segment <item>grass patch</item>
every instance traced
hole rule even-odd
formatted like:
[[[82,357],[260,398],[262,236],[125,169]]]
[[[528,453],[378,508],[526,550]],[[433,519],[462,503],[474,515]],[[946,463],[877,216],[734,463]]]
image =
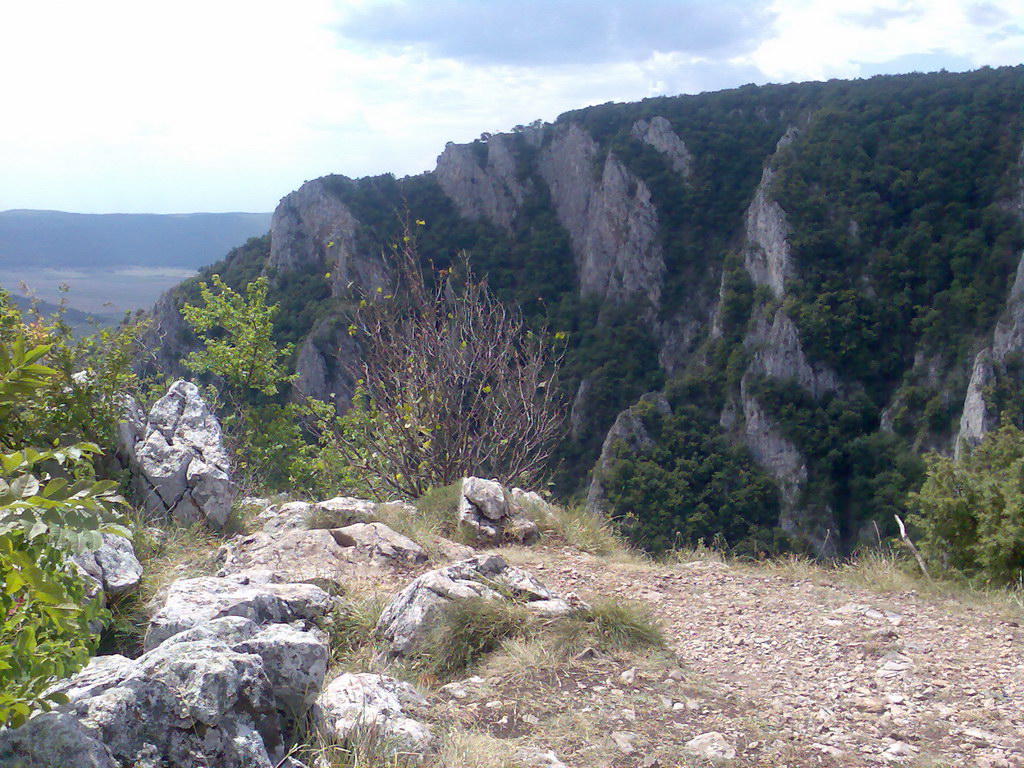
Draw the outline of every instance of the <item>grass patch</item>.
[[[448,678],[471,667],[485,655],[497,649],[504,640],[528,633],[533,630],[534,618],[524,606],[516,602],[480,597],[454,601],[445,608],[427,637],[423,651],[418,655],[417,662],[423,669],[439,678]]]
[[[587,648],[605,652],[662,649],[665,645],[665,638],[659,625],[647,608],[639,603],[605,600],[562,617],[545,617],[532,613],[527,606],[513,600],[481,598],[456,601],[446,607],[428,636],[416,662],[418,668],[439,679],[447,679],[463,673],[477,664],[487,655],[501,648],[512,654],[517,647],[523,653],[536,653],[535,665],[542,667],[555,656],[560,660]]]
[[[605,651],[659,649],[665,648],[666,642],[662,629],[647,607],[634,601],[604,599],[594,603],[589,609],[582,609],[561,620],[555,622],[555,631],[567,645],[578,647],[584,645]]]
[[[320,627],[327,633],[329,641],[329,666],[333,668],[337,667],[349,672],[365,671],[369,669],[374,653],[374,630],[386,600],[380,596],[342,598],[339,606],[321,620]]]
[[[522,505],[524,513],[536,522],[542,533],[560,538],[568,545],[581,551],[613,561],[632,561],[645,558],[643,554],[630,545],[607,517],[589,512],[581,505],[563,507],[552,504],[527,504]]]
[[[216,570],[215,560],[216,552],[224,540],[200,524],[186,527],[172,525],[162,526],[149,524],[137,526],[134,536],[134,544],[136,555],[143,567],[143,575],[138,597],[147,612],[160,598],[167,587],[176,579],[213,575]]]

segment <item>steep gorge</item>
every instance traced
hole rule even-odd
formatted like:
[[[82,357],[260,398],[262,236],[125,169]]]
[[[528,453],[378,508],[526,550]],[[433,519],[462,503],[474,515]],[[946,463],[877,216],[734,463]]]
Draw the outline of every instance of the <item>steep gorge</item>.
[[[401,210],[426,223],[420,234],[421,253],[442,268],[463,248],[500,295],[571,336],[564,383],[572,399],[572,432],[562,449],[561,492],[580,493],[596,463],[598,492],[590,500],[613,514],[657,518],[694,540],[713,533],[688,486],[717,483],[735,497],[753,493],[769,477],[778,499],[775,524],[796,545],[817,554],[837,554],[887,531],[905,491],[916,483],[920,450],[956,451],[1005,419],[1022,418],[1013,401],[1024,389],[1020,359],[1024,329],[1024,67],[952,75],[944,73],[766,87],[599,106],[564,114],[555,121],[444,148],[434,172],[402,179],[326,176],[284,197],[275,213],[269,242],[252,243],[211,268],[237,284],[263,271],[272,277],[287,320],[284,339],[297,342],[298,389],[342,403],[352,394],[342,363],[358,354],[341,330],[355,294],[385,283],[387,245],[398,235]],[[176,361],[187,342],[175,309],[195,288],[184,284],[157,307],[157,327],[166,329],[162,358]],[[725,482],[712,471],[725,449],[740,480]],[[661,391],[654,406],[616,418],[648,391]],[[752,523],[733,537],[753,537],[764,526]]]

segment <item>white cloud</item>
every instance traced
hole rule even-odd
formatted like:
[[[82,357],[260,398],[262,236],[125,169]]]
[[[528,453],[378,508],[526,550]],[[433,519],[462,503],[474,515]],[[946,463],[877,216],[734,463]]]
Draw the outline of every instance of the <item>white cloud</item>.
[[[648,51],[642,45],[643,24],[629,27],[629,54],[595,59],[590,43],[575,46],[584,59],[548,57],[544,66],[532,66],[530,56],[459,57],[458,36],[441,45],[339,38],[337,27],[344,14],[379,6],[380,0],[304,0],[286,4],[276,0],[183,0],[167,5],[135,0],[39,0],[0,4],[0,71],[4,71],[4,118],[0,123],[0,208],[23,207],[89,211],[267,210],[304,180],[335,171],[355,176],[393,171],[400,175],[428,170],[447,140],[460,141],[590,104],[729,87],[744,83],[855,76],[912,54],[975,65],[1019,63],[1024,46],[1024,6],[1016,0],[973,2],[946,0],[881,0],[857,13],[832,0],[778,0],[743,18],[776,19],[757,31],[720,37],[729,44],[700,50],[666,50],[664,29],[653,31]],[[713,5],[709,0],[651,0],[651,7],[699,9]],[[601,8],[627,12],[636,5],[599,0]],[[460,0],[477,9],[507,0]],[[581,6],[581,0],[544,0],[554,5]],[[450,13],[460,6],[446,0]]]
[[[972,66],[1020,64],[1024,47],[1024,6],[1016,0],[998,0],[988,3],[965,2],[961,0],[879,0],[855,12],[849,5],[828,0],[777,0],[771,5],[777,16],[776,34],[747,58],[774,81],[783,81],[858,76],[863,65],[892,61],[913,54],[939,54],[968,61]],[[996,26],[974,23],[985,20],[996,22]]]

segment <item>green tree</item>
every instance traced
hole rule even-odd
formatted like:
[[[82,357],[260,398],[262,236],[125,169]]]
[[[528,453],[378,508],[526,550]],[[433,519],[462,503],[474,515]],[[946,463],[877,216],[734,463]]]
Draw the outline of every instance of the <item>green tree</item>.
[[[285,365],[293,350],[290,343],[278,349],[272,338],[274,319],[279,310],[278,305],[267,305],[268,280],[264,275],[246,285],[244,297],[232,289],[215,273],[211,279],[213,289],[205,281],[199,285],[203,306],[184,305],[181,310],[182,315],[200,338],[205,348],[189,354],[183,363],[197,373],[208,373],[222,378],[228,386],[244,395],[250,389],[266,395],[275,395],[282,384],[292,381],[295,377],[288,375]]]
[[[262,276],[246,284],[244,296],[231,288],[215,273],[211,278],[212,288],[204,282],[199,285],[203,305],[184,305],[180,312],[202,341],[204,349],[191,353],[183,362],[196,373],[217,376],[224,384],[228,409],[223,409],[222,420],[245,485],[275,490],[292,489],[296,480],[295,464],[302,462],[309,448],[303,437],[300,409],[292,403],[283,405],[273,399],[297,376],[287,373],[286,364],[294,347],[291,343],[278,347],[273,338],[274,320],[280,310],[277,304],[267,305],[268,279]]]
[[[1007,424],[986,437],[960,462],[933,454],[927,458],[927,477],[920,491],[910,495],[911,522],[921,533],[920,547],[925,557],[933,566],[983,581],[1000,584],[1019,582],[1024,575],[1024,431]]]
[[[28,447],[9,453],[0,453],[0,725],[18,726],[36,709],[60,700],[43,694],[54,680],[75,672],[85,664],[98,643],[88,624],[104,614],[97,599],[88,599],[85,585],[68,561],[68,553],[99,547],[103,531],[128,535],[117,510],[124,502],[115,492],[116,482],[93,480],[90,458],[101,452],[95,444],[83,443],[42,451]],[[34,397],[49,386],[58,373],[40,362],[51,350],[51,345],[28,346],[22,327],[12,327],[13,340],[0,345],[0,424],[16,423],[24,410],[31,410]]]

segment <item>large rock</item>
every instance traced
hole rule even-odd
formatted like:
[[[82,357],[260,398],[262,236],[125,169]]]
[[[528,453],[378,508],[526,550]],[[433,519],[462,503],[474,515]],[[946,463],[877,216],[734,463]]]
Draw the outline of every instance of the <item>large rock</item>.
[[[120,438],[132,469],[133,479],[142,497],[147,513],[154,516],[167,517],[182,524],[205,522],[215,529],[224,528],[238,490],[232,481],[229,456],[223,445],[220,425],[201,397],[198,388],[190,382],[179,380],[172,385],[165,396],[156,402],[146,418],[134,400],[128,399],[125,420],[119,427]]]
[[[314,722],[321,737],[328,741],[338,743],[361,739],[374,739],[393,757],[400,754],[406,758],[413,754],[422,755],[428,751],[433,741],[431,730],[427,725],[409,716],[409,709],[426,706],[426,700],[409,684],[382,675],[364,674],[344,674],[332,681],[319,697],[314,708]]]
[[[18,765],[1,759],[9,755],[30,756],[33,765],[117,767],[142,765],[190,768],[201,765],[222,768],[271,768],[283,755],[284,718],[260,655],[236,651],[220,640],[210,639],[167,644],[131,662],[120,658],[114,663],[104,661],[98,671],[91,665],[68,683],[69,703],[58,712],[38,716],[16,731],[0,732],[0,765]]]
[[[73,715],[61,712],[51,712],[35,716],[23,727],[13,730],[0,730],[0,765],[4,768],[41,768],[73,766],[77,768],[122,768],[107,747],[97,739],[92,730],[86,727]]]
[[[376,633],[388,643],[387,654],[393,656],[413,655],[419,650],[446,606],[456,601],[480,597],[497,600],[509,599],[506,594],[521,602],[529,609],[544,615],[565,615],[582,603],[560,598],[526,572],[510,566],[498,555],[475,557],[426,573],[414,580],[393,598],[384,609],[376,626]]]
[[[518,505],[510,502],[501,485],[497,481],[471,477],[462,480],[459,507],[459,522],[469,530],[478,543],[489,545],[499,544],[505,541],[524,543],[535,540],[540,534],[536,525],[524,515]]]
[[[286,623],[298,620],[312,621],[328,612],[334,602],[330,595],[312,584],[294,583],[272,583],[272,574],[251,572],[223,578],[207,577],[179,580],[171,586],[164,604],[153,617],[146,635],[144,647],[148,651],[155,648],[173,635],[211,620],[227,616],[235,616],[248,619],[259,625],[274,623]]]
[[[72,559],[79,569],[107,595],[118,595],[136,588],[140,582],[143,570],[137,558],[131,541],[125,537],[113,534],[102,534],[103,543],[99,549],[75,554]]]
[[[286,528],[279,531],[264,531],[235,539],[223,545],[218,553],[221,569],[217,574],[225,575],[263,571],[273,572],[282,581],[327,584],[342,588],[348,581],[361,576],[377,576],[398,566],[414,565],[427,561],[427,554],[417,543],[397,533],[382,523],[358,523],[341,528],[325,529]]]
[[[359,553],[375,562],[417,564],[426,562],[427,554],[419,544],[379,522],[358,523],[329,531],[340,546],[353,548]]]

